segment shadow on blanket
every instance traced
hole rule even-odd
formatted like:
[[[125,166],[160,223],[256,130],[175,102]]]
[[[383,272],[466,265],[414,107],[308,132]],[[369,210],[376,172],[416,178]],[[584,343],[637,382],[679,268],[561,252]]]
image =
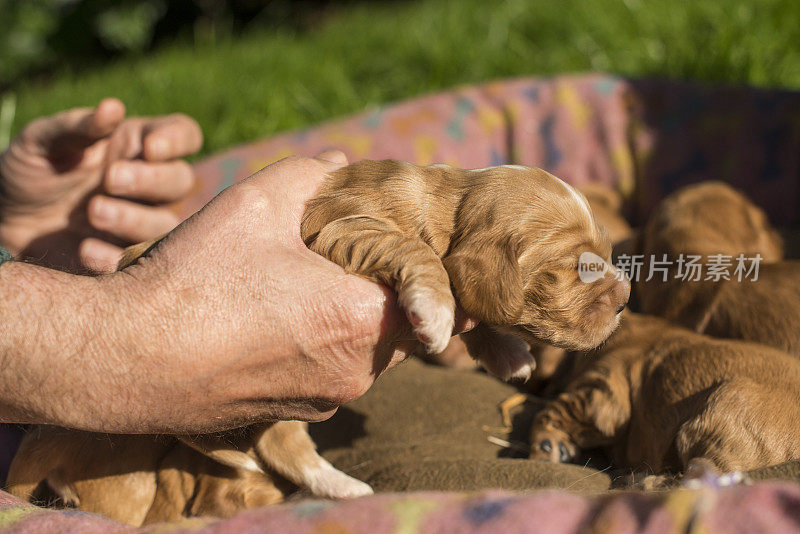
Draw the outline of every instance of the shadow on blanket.
[[[488,441],[492,437],[515,442],[518,428],[520,437],[530,425],[532,414],[526,412],[515,417],[512,435],[506,434],[497,405],[518,391],[515,387],[500,382],[482,373],[439,368],[412,359],[383,376],[365,396],[343,408],[329,421],[312,425],[310,431],[322,454],[340,469],[371,484],[376,491],[443,490],[455,491],[494,488],[520,490],[545,487],[570,489],[579,492],[600,492],[610,486],[609,476],[595,469],[573,465],[554,465],[521,458],[502,458],[507,454],[503,447]]]
[[[492,436],[524,447],[528,445],[517,436],[526,436],[534,413],[538,407],[531,404],[516,413],[511,433],[506,433],[497,405],[518,391],[514,386],[502,383],[483,373],[440,368],[411,359],[383,376],[365,396],[343,408],[329,421],[311,425],[310,431],[322,454],[338,468],[370,484],[377,492],[430,490],[469,491],[490,488],[517,490],[552,488],[587,494],[602,492],[623,487],[623,473],[605,468],[602,456],[594,458],[590,466],[546,463],[519,457],[509,458],[508,450],[489,441]],[[748,475],[753,480],[779,479],[800,481],[800,461],[751,471]]]

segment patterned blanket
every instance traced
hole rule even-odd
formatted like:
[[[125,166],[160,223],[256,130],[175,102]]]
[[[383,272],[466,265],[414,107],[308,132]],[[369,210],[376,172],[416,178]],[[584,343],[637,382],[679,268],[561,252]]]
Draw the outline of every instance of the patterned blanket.
[[[641,222],[657,200],[688,183],[712,179],[727,181],[742,189],[767,210],[773,222],[780,225],[797,224],[800,199],[800,93],[731,87],[710,87],[663,81],[635,81],[599,74],[550,78],[533,78],[494,82],[413,100],[301,131],[293,132],[229,150],[200,162],[196,168],[202,179],[194,196],[178,208],[185,216],[199,208],[218,191],[274,161],[293,154],[310,156],[330,147],[343,150],[351,160],[394,158],[422,165],[438,162],[468,168],[513,163],[540,167],[573,184],[596,180],[616,187],[627,199],[627,213],[634,224]]]
[[[721,489],[706,488],[649,494],[625,493],[589,498],[562,492],[540,492],[526,495],[489,491],[474,494],[426,493],[385,494],[339,503],[311,500],[248,511],[228,520],[206,518],[190,519],[175,523],[135,529],[78,511],[54,511],[33,507],[0,493],[0,533],[57,533],[61,534],[127,532],[170,534],[187,533],[252,533],[343,534],[478,533],[482,532],[567,534],[572,533],[656,534],[689,533],[705,534],[770,533],[796,533],[800,527],[800,485],[771,483]]]
[[[270,163],[291,154],[312,155],[328,148],[341,148],[351,160],[394,158],[421,164],[440,162],[468,168],[511,163],[539,166],[572,183],[595,181],[615,186],[626,199],[625,211],[633,223],[641,222],[657,200],[685,184],[708,179],[723,179],[746,191],[778,225],[797,224],[800,205],[800,93],[729,87],[708,87],[673,82],[633,81],[605,75],[592,74],[545,79],[537,78],[502,81],[425,97],[228,150],[196,164],[199,180],[192,198],[175,207],[184,216],[190,215],[222,189]],[[770,482],[724,489],[675,490],[657,494],[613,493],[596,496],[549,491],[528,494],[427,492],[388,493],[344,503],[310,500],[247,512],[230,520],[201,519],[146,528],[141,532],[313,532],[317,533],[448,532],[795,532],[800,530],[800,484]],[[53,511],[32,507],[0,491],[0,532],[115,532],[135,530],[95,516],[75,511]],[[12,429],[0,427],[0,483],[19,436]]]

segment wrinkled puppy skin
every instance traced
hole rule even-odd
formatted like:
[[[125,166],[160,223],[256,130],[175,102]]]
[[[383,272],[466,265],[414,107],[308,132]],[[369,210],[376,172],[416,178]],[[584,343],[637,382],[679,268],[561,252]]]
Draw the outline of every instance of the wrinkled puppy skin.
[[[642,239],[642,253],[647,261],[652,257],[659,261],[665,258],[670,264],[666,282],[660,273],[647,282],[644,276],[637,282],[637,292],[643,312],[657,315],[696,331],[717,337],[740,339],[762,343],[800,356],[800,262],[784,260],[782,241],[778,233],[770,224],[765,213],[742,194],[722,182],[707,182],[682,188],[666,198],[655,208],[648,221]],[[678,260],[682,257],[699,256],[703,271],[699,281],[692,276],[685,279],[679,276]],[[713,255],[730,257],[729,279],[706,279]],[[743,271],[740,281],[735,271],[739,254],[748,259],[761,255],[757,279]],[[642,272],[649,272],[646,264]],[[746,260],[745,268],[752,265]]]
[[[308,247],[349,271],[393,287],[418,337],[430,353],[442,353],[451,338],[456,303],[482,324],[461,337],[470,353],[490,372],[501,378],[529,378],[535,364],[529,351],[530,343],[547,343],[570,349],[587,350],[600,344],[618,325],[618,314],[628,300],[630,287],[611,264],[611,245],[607,234],[598,225],[584,197],[571,186],[540,169],[508,165],[468,171],[443,165],[422,167],[396,161],[362,161],[335,171],[307,206],[302,223],[302,236]],[[588,251],[606,263],[604,275],[586,284],[578,276],[579,257]]]
[[[717,339],[690,331],[655,317],[625,312],[620,327],[601,348],[576,360],[578,367],[564,391],[537,413],[531,431],[531,458],[558,462],[569,461],[586,449],[605,446],[616,467],[656,474],[685,471],[687,467],[702,460],[721,472],[748,470],[800,458],[800,388],[800,361],[787,353],[754,343]]]

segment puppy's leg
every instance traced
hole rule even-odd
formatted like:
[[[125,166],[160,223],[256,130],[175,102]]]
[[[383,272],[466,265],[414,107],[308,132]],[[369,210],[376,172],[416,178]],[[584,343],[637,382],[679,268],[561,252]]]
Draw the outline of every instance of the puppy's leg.
[[[489,325],[481,323],[470,331],[461,334],[461,338],[464,342],[471,356],[477,359],[488,372],[504,381],[514,378],[528,380],[535,366],[535,360],[529,349],[529,345],[519,337],[512,334],[498,332]]]
[[[69,508],[80,508],[80,499],[77,490],[73,484],[63,476],[59,469],[55,469],[49,473],[45,480],[48,486],[61,501],[62,505]]]
[[[423,342],[430,353],[441,353],[446,347],[453,332],[455,303],[448,275],[440,259],[432,248],[420,238],[406,236],[392,221],[365,216],[351,216],[338,219],[329,223],[307,244],[311,250],[342,266],[346,271],[358,274],[392,287],[398,294],[400,306],[404,309],[418,339]]]
[[[160,462],[156,476],[157,484],[155,496],[142,525],[155,523],[176,521],[186,516],[192,497],[196,491],[197,465],[205,458],[186,446],[178,445]]]
[[[372,489],[366,484],[339,471],[317,453],[315,444],[307,432],[306,424],[298,421],[282,421],[274,423],[250,427],[245,434],[227,433],[223,435],[208,435],[193,437],[180,437],[181,441],[210,458],[226,466],[245,472],[264,474],[263,466],[268,467],[298,486],[309,489],[314,495],[335,498],[350,498],[372,494]]]
[[[307,488],[315,495],[333,498],[353,498],[372,494],[373,490],[370,486],[340,471],[317,453],[315,444],[308,433],[306,424],[296,421],[286,421],[276,423],[261,433],[254,445],[255,452],[264,463],[286,478],[299,486]]]

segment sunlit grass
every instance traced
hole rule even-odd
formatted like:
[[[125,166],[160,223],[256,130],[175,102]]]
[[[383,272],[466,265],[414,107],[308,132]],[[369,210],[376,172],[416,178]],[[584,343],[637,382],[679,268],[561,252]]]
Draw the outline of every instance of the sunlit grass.
[[[121,61],[85,72],[61,72],[47,82],[29,83],[16,88],[17,105],[13,132],[34,117],[73,106],[92,105],[108,94],[122,98],[134,114],[156,114],[181,111],[196,117],[206,134],[205,153],[235,144],[428,92],[496,78],[595,70],[636,77],[658,77],[800,89],[800,2],[789,0],[676,2],[672,0],[508,0],[500,3],[481,0],[423,0],[419,1],[360,4],[326,19],[316,30],[300,33],[252,30],[240,38],[209,44],[177,42],[143,58]]]

